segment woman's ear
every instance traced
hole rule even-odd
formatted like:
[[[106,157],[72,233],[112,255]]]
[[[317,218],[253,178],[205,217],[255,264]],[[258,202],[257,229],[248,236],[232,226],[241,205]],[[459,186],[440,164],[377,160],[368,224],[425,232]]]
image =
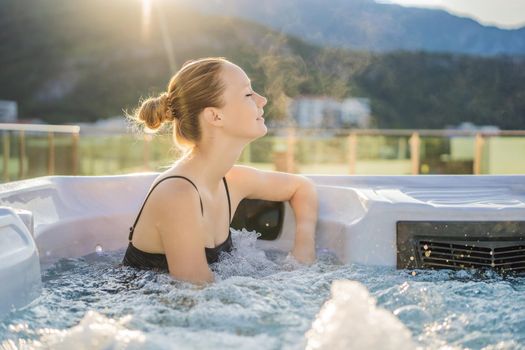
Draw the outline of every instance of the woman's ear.
[[[206,122],[215,126],[222,126],[223,121],[223,117],[222,116],[216,108],[210,107],[206,107],[203,111],[203,117]]]

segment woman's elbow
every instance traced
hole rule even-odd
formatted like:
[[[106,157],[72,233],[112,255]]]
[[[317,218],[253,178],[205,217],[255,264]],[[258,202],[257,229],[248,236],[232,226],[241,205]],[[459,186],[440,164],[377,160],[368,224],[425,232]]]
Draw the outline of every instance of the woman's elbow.
[[[318,197],[317,188],[315,182],[309,178],[302,175],[300,175],[301,179],[301,183],[299,187],[294,196],[298,199],[303,201],[307,201],[311,203],[313,202],[317,202]]]

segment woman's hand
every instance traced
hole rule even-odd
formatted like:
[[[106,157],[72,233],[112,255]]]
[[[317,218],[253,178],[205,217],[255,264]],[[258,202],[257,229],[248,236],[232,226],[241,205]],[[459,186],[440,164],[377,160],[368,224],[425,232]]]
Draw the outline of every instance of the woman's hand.
[[[299,263],[310,265],[316,260],[315,251],[315,235],[318,213],[318,201],[316,187],[313,181],[303,177],[304,180],[290,200],[290,203],[294,211],[296,220],[296,230],[294,246],[291,253]]]
[[[315,252],[315,244],[313,243],[311,244],[303,244],[299,246],[296,244],[292,250],[291,253],[296,260],[301,264],[310,265],[315,262],[316,257]]]

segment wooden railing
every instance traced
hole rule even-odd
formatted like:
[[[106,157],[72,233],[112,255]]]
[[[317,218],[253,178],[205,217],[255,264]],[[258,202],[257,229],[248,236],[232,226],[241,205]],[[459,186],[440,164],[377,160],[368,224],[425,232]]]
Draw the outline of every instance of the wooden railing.
[[[410,162],[411,174],[415,175],[420,173],[421,162],[420,155],[422,137],[440,137],[444,138],[458,136],[474,137],[474,145],[472,174],[481,174],[482,157],[487,138],[505,136],[525,136],[525,130],[501,130],[496,131],[488,130],[421,130],[399,129],[299,129],[291,128],[269,128],[267,135],[281,138],[281,149],[273,149],[275,159],[279,158],[280,170],[290,172],[295,172],[296,166],[296,144],[298,139],[305,139],[322,136],[327,137],[347,138],[345,154],[348,164],[348,174],[355,174],[358,161],[359,138],[365,136],[386,136],[403,137],[408,140],[407,145],[410,151]],[[10,137],[16,133],[18,137],[19,156],[18,169],[18,178],[23,179],[27,173],[23,163],[26,157],[26,138],[28,133],[47,133],[47,175],[53,175],[55,171],[55,133],[65,133],[71,135],[71,160],[72,168],[69,173],[75,175],[79,174],[79,141],[80,126],[71,125],[0,124],[0,130],[2,130],[3,160],[3,182],[9,182]],[[142,139],[142,156],[143,168],[151,170],[150,163],[153,158],[151,154],[152,147],[151,142],[156,139],[147,133]],[[84,132],[109,136],[130,134],[126,130],[116,129],[109,130],[92,127],[85,127]]]
[[[11,133],[18,132],[20,157],[19,162],[19,178],[24,178],[25,174],[24,164],[26,155],[26,132],[38,132],[47,133],[48,137],[48,162],[47,167],[48,171],[48,175],[54,174],[55,168],[55,148],[54,143],[55,133],[66,133],[71,134],[72,140],[72,155],[71,153],[73,167],[72,172],[75,176],[78,172],[78,148],[80,127],[73,125],[22,124],[0,123],[0,130],[2,130],[3,156],[3,182],[9,182],[10,139]]]
[[[423,129],[419,130],[403,129],[340,129],[336,130],[328,129],[302,129],[289,128],[285,129],[268,129],[269,134],[275,134],[286,135],[288,140],[287,143],[286,169],[284,171],[291,171],[295,168],[294,159],[294,146],[296,138],[302,136],[331,133],[335,136],[339,137],[344,136],[348,137],[348,144],[349,174],[355,174],[357,158],[358,136],[401,136],[409,137],[410,152],[411,158],[411,173],[415,175],[419,174],[420,164],[420,148],[422,136],[448,137],[457,136],[471,136],[475,138],[475,142],[473,158],[473,174],[479,175],[481,168],[481,159],[486,138],[498,136],[525,136],[525,130],[471,130],[439,129]]]

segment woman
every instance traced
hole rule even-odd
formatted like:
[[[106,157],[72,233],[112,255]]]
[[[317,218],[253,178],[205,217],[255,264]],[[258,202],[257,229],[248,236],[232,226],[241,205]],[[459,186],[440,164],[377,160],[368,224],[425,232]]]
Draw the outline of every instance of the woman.
[[[297,225],[294,248],[291,253],[300,263],[311,264],[315,259],[315,228],[317,220],[317,194],[313,182],[304,176],[284,173],[258,170],[254,168],[235,164],[246,144],[268,133],[263,116],[263,108],[267,102],[266,98],[253,91],[248,77],[240,67],[223,58],[210,57],[188,62],[171,78],[167,91],[157,97],[146,100],[135,112],[133,119],[146,125],[150,129],[157,130],[164,122],[173,123],[174,143],[186,150],[184,156],[156,178],[130,231],[128,248],[122,264],[142,268],[167,269],[173,278],[199,284],[213,281],[214,277],[208,265],[217,261],[220,252],[232,250],[230,227],[232,216],[243,197],[275,201],[289,201],[294,211]]]

